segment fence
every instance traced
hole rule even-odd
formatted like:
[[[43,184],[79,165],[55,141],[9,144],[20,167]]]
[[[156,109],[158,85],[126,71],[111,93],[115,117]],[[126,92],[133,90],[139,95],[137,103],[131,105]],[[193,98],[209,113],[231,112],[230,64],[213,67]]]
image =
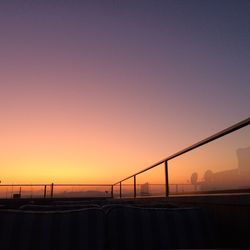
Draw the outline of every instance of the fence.
[[[250,135],[249,131],[250,117],[199,142],[176,153],[140,171],[113,184],[112,190],[114,190],[114,197],[125,198],[125,197],[158,196],[164,196],[186,194],[195,194],[234,193],[250,192]],[[142,175],[157,168],[162,170],[158,176],[164,179],[162,183],[154,184],[147,181],[139,185],[138,178]],[[190,180],[185,180],[187,173],[191,173]],[[197,177],[205,170],[203,178]],[[175,181],[179,178],[179,183]],[[238,167],[236,167],[237,163],[238,156]],[[231,162],[228,160],[231,156]]]
[[[108,184],[56,184],[52,183],[50,184],[14,184],[0,185],[0,198],[7,198],[5,199],[12,198],[65,198],[96,197],[112,197],[112,185]]]
[[[0,185],[0,198],[38,198],[97,197],[120,198],[131,197],[135,198],[140,197],[144,197],[178,195],[226,193],[250,193],[250,133],[248,125],[250,124],[250,117],[199,142],[176,153],[136,173],[113,184],[16,184]],[[161,178],[161,183],[156,183],[147,180],[153,175],[158,177],[158,182]],[[145,177],[149,172],[149,177]],[[203,174],[202,178],[198,177]]]

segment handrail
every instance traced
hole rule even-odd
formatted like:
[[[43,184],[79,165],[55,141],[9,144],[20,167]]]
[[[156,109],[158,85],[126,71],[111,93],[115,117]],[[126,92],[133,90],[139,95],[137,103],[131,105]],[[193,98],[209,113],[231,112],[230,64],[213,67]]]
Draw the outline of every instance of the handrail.
[[[113,198],[113,185],[111,184],[72,184],[56,184],[52,183],[48,184],[44,184],[38,183],[40,184],[0,184],[0,188],[3,187],[18,187],[20,188],[19,193],[19,197],[17,198],[21,198],[21,188],[24,187],[43,187],[43,196],[44,198],[48,197],[47,192],[47,188],[50,188],[50,192],[49,197],[53,198],[54,196],[54,188],[59,187],[109,187],[111,191],[110,190],[111,195],[110,198]]]
[[[28,186],[26,187],[35,186],[33,187],[38,186],[46,186],[44,185],[50,186],[51,184],[52,183],[46,184],[0,184],[0,187],[8,186],[10,187],[14,186],[13,187],[19,186],[17,187],[24,186]],[[54,186],[112,186],[112,184],[57,184],[53,183]]]
[[[111,186],[111,184],[53,184],[56,186]]]
[[[194,149],[204,145],[210,142],[220,138],[226,135],[242,128],[249,125],[250,123],[250,118],[248,118],[244,120],[231,126],[213,135],[194,144],[176,153],[171,155],[152,165],[134,174],[119,181],[112,185],[116,185],[135,176],[140,174],[153,168],[165,162],[175,158]]]
[[[0,187],[36,187],[41,186],[39,187],[44,187],[44,198],[48,197],[47,196],[47,187],[50,187],[50,197],[53,197],[54,187],[58,187],[80,186],[84,187],[91,186],[96,186],[96,187],[100,186],[104,187],[105,186],[111,188],[111,198],[113,198],[113,189],[115,185],[119,184],[120,188],[120,199],[122,196],[122,182],[123,182],[133,177],[134,193],[134,198],[136,198],[137,194],[136,186],[138,185],[136,181],[136,176],[153,168],[161,164],[165,163],[165,186],[166,198],[169,194],[169,192],[168,171],[168,161],[173,159],[188,152],[206,144],[222,137],[249,125],[250,123],[250,118],[248,118],[231,126],[221,131],[186,148],[161,160],[154,164],[138,172],[123,179],[119,181],[114,184],[56,184],[52,183],[48,184],[40,184],[42,183],[36,184],[0,184]],[[20,191],[21,194],[21,188]]]
[[[0,184],[0,187],[4,187],[11,186],[15,187],[24,186],[28,187],[33,186],[39,186],[37,187],[46,185],[48,186],[52,184],[50,183],[45,183],[43,184]],[[53,183],[55,187],[56,186],[62,186],[60,187],[67,186],[87,186],[85,187],[92,186],[111,186],[111,184],[59,184]]]
[[[14,187],[19,186],[17,187],[22,186],[29,186],[27,187],[34,186],[40,186],[51,185],[51,183],[49,184],[0,184],[0,187],[12,187],[12,186]]]

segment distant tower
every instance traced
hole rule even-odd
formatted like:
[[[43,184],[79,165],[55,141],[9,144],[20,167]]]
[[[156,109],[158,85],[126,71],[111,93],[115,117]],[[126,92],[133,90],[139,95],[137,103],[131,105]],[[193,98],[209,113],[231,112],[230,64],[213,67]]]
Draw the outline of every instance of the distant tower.
[[[239,168],[241,170],[249,170],[250,164],[250,147],[246,147],[248,148],[240,148],[236,151],[237,153]]]
[[[198,175],[195,171],[191,176],[191,184],[195,186],[194,187],[195,191],[197,191],[197,187]]]
[[[141,185],[141,196],[149,196],[149,183],[147,182]]]

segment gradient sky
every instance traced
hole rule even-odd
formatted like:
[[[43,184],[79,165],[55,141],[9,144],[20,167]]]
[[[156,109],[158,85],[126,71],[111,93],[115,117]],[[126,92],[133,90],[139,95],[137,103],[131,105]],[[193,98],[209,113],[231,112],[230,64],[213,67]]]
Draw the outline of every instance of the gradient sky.
[[[112,183],[212,134],[239,121],[249,117],[250,97],[250,1],[246,0],[158,0],[144,1],[131,0],[82,1],[72,0],[15,0],[0,0],[0,179],[3,183],[37,183],[41,182],[70,183]]]

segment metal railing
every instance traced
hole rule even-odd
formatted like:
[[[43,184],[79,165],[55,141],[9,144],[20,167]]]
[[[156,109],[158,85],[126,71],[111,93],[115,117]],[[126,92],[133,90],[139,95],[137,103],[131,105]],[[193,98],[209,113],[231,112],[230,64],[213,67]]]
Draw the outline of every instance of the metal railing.
[[[169,185],[168,167],[168,163],[169,161],[178,157],[186,153],[202,146],[218,139],[236,131],[240,129],[249,125],[250,123],[250,118],[248,118],[244,120],[219,132],[211,136],[192,145],[180,151],[167,157],[152,165],[142,170],[123,179],[117,182],[112,185],[112,198],[113,196],[113,192],[114,186],[119,185],[119,197],[122,198],[122,183],[127,180],[133,178],[134,192],[134,198],[138,197],[137,196],[137,190],[136,185],[137,187],[136,178],[137,176],[160,165],[164,163],[165,173],[165,196],[168,197],[169,195],[169,189],[170,183]]]
[[[164,186],[164,196],[168,198],[170,187],[175,187],[176,193],[177,195],[178,191],[178,187],[192,184],[177,184],[169,184],[169,161],[174,159],[186,153],[202,146],[209,143],[243,128],[250,124],[250,117],[203,140],[192,145],[176,153],[169,156],[146,168],[119,181],[113,184],[53,184],[55,183],[47,184],[0,184],[0,197],[4,193],[3,188],[7,188],[5,198],[22,198],[27,197],[32,198],[37,197],[44,198],[67,197],[75,197],[76,193],[78,197],[101,197],[114,198],[114,188],[118,186],[119,190],[119,197],[122,198],[122,191],[124,186],[125,188],[127,184],[122,184],[126,181],[132,178],[133,180],[133,184],[129,184],[133,186],[132,196],[135,198],[139,197],[137,188],[140,184],[137,183],[137,176],[154,168],[164,163],[164,173],[165,184],[156,184]],[[244,190],[250,191],[250,186]],[[213,193],[213,191],[206,191],[205,193]],[[105,191],[99,189],[106,187]],[[78,191],[72,189],[78,187]],[[38,188],[37,192],[32,190]],[[72,192],[69,192],[71,186]],[[227,190],[233,192],[236,190]],[[31,188],[28,192],[27,188]],[[66,190],[62,191],[64,187]],[[90,187],[87,190],[86,187]]]
[[[112,188],[112,184],[56,184],[53,183],[49,184],[0,184],[0,198],[45,198],[66,197],[109,197],[109,198],[113,197]]]

